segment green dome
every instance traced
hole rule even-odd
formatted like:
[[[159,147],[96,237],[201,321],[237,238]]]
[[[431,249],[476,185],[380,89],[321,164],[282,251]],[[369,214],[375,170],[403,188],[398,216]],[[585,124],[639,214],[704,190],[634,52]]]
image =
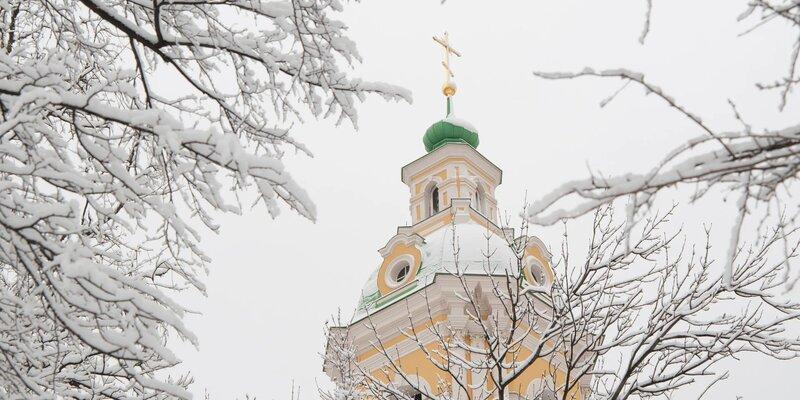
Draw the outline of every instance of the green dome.
[[[426,151],[430,152],[448,143],[465,143],[476,149],[479,143],[479,138],[476,130],[469,124],[456,118],[451,115],[446,118],[435,123],[427,129],[423,139]]]

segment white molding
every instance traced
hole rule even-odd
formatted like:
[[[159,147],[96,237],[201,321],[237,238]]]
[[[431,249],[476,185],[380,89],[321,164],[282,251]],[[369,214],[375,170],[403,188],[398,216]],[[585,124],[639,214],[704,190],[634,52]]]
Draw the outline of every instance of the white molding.
[[[547,271],[547,267],[536,257],[532,255],[527,255],[523,260],[523,266],[526,277],[530,284],[536,284],[542,287],[547,288],[551,287],[553,274]],[[538,267],[541,271],[543,282],[539,282],[535,279],[536,277],[533,272],[534,265]]]
[[[535,246],[542,252],[542,256],[547,259],[548,262],[550,262],[552,255],[543,241],[535,235],[532,235],[527,237],[528,242],[525,248]]]
[[[468,160],[477,168],[496,180],[498,185],[502,182],[502,170],[491,162],[474,148],[467,144],[457,143],[449,143],[431,152],[426,154],[403,167],[401,171],[401,181],[410,185],[410,178],[420,171],[444,159],[451,157],[462,157]]]
[[[394,247],[398,244],[402,244],[408,246],[420,247],[424,242],[424,238],[416,233],[411,233],[412,231],[411,227],[400,227],[398,231],[382,248],[378,250],[379,254],[384,258],[389,256]]]
[[[397,289],[407,284],[415,275],[416,264],[414,257],[410,254],[403,254],[393,258],[391,265],[388,266],[383,277],[385,284],[392,289]],[[401,281],[395,281],[394,277],[398,271],[397,271],[401,264],[406,265],[409,270]]]

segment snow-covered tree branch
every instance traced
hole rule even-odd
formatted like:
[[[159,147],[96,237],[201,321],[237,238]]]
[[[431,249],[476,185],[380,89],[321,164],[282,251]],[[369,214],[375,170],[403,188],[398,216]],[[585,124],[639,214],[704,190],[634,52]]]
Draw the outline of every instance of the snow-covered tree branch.
[[[720,99],[730,104],[733,116],[742,128],[735,130],[720,130],[703,121],[701,117],[641,73],[625,69],[598,70],[587,68],[577,72],[535,72],[541,78],[555,80],[595,77],[621,79],[624,85],[638,86],[696,125],[699,135],[685,142],[668,153],[648,171],[643,173],[629,173],[611,177],[598,175],[566,183],[547,194],[531,206],[527,214],[532,223],[550,225],[562,219],[582,216],[619,199],[628,202],[628,213],[631,221],[637,220],[651,208],[659,194],[667,189],[689,186],[694,190],[688,199],[693,202],[712,191],[728,194],[736,199],[738,216],[730,234],[730,249],[726,263],[726,280],[730,279],[734,254],[742,247],[744,240],[740,238],[743,225],[749,219],[778,226],[785,226],[790,230],[795,229],[798,216],[796,204],[791,196],[798,176],[798,147],[800,143],[800,120],[779,128],[757,129],[741,116],[734,100]],[[759,89],[779,91],[779,107],[782,111],[798,82],[797,62],[800,49],[800,4],[793,0],[755,0],[749,2],[745,11],[738,17],[742,24],[747,24],[745,35],[767,24],[783,24],[793,36],[786,74],[770,83],[755,83]],[[793,277],[787,269],[785,279],[790,289],[800,276],[796,271]],[[646,3],[648,24],[644,33],[648,33],[651,2]],[[616,96],[618,92],[601,103],[603,107]]]
[[[314,205],[280,160],[285,151],[311,152],[290,135],[290,128],[308,115],[357,122],[356,104],[372,93],[391,100],[411,100],[406,91],[391,85],[361,81],[342,68],[361,60],[342,23],[331,17],[343,8],[339,1],[177,0],[0,0],[0,291],[0,397],[19,398],[188,398],[189,376],[169,376],[169,368],[180,362],[165,344],[169,332],[195,344],[198,340],[181,322],[186,309],[171,299],[169,291],[190,288],[204,291],[200,277],[208,261],[198,244],[203,229],[216,230],[214,212],[241,212],[240,194],[254,191],[270,215],[276,216],[282,205],[314,220]]]
[[[713,269],[709,246],[687,247],[677,232],[667,231],[672,211],[647,216],[637,229],[630,231],[625,221],[616,223],[611,206],[596,209],[586,254],[575,255],[565,228],[563,247],[552,278],[526,278],[524,257],[518,257],[517,269],[503,275],[488,269],[484,277],[463,273],[464,264],[452,271],[451,278],[457,280],[456,303],[444,307],[452,313],[448,319],[437,318],[433,299],[428,297],[425,329],[419,329],[419,316],[408,309],[408,320],[391,332],[377,327],[370,318],[372,351],[380,355],[384,367],[375,371],[364,367],[347,338],[349,330],[340,327],[329,341],[325,365],[338,370],[340,399],[382,398],[415,399],[425,398],[452,399],[623,399],[670,398],[686,386],[701,391],[728,377],[720,362],[752,353],[780,360],[800,356],[800,338],[796,337],[800,316],[800,303],[781,297],[784,263],[769,260],[784,237],[786,228],[765,228],[752,250],[738,254],[730,286]],[[437,388],[427,387],[412,372],[422,364],[404,365],[395,339],[398,334],[411,341],[441,376]],[[507,240],[515,254],[523,254],[527,229],[524,225],[520,236]],[[519,382],[533,370],[539,375],[527,389]],[[453,249],[456,260],[461,250],[456,236]],[[463,308],[467,322],[455,318]],[[790,258],[796,257],[798,243],[794,243]],[[486,252],[487,259],[495,256],[493,252]]]

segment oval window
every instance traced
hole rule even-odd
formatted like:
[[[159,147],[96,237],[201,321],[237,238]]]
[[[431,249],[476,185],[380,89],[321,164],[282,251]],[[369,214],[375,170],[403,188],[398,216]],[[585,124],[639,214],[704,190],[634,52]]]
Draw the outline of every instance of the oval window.
[[[546,281],[543,265],[539,261],[535,260],[530,260],[528,267],[529,276],[533,278],[535,284],[540,285],[545,285]]]
[[[401,255],[391,263],[384,273],[382,278],[386,284],[391,290],[402,286],[412,279],[415,271],[411,269],[415,263],[414,259],[409,255]]]
[[[395,281],[396,283],[400,283],[407,277],[409,272],[410,272],[410,267],[407,263],[403,263],[403,264],[397,271],[395,277]]]

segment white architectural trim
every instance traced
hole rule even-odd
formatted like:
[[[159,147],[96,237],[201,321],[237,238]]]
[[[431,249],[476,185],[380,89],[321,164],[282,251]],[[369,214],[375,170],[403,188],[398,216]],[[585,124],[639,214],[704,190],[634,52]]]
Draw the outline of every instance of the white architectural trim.
[[[401,173],[401,181],[410,185],[410,178],[426,168],[447,158],[456,157],[462,157],[466,159],[476,167],[496,180],[498,185],[502,182],[502,170],[469,145],[464,143],[449,143],[413,161],[402,168]]]
[[[424,238],[417,234],[409,232],[410,228],[408,230],[404,229],[398,229],[398,233],[390,239],[385,246],[378,250],[379,254],[384,258],[389,256],[394,247],[398,244],[402,244],[406,246],[421,246],[424,242]]]
[[[416,267],[414,257],[410,254],[403,254],[398,256],[393,260],[391,265],[386,269],[386,273],[384,275],[384,281],[387,286],[392,289],[395,289],[405,285],[410,281],[415,274],[414,268]],[[408,270],[405,276],[398,282],[395,277],[403,267],[407,267]]]

